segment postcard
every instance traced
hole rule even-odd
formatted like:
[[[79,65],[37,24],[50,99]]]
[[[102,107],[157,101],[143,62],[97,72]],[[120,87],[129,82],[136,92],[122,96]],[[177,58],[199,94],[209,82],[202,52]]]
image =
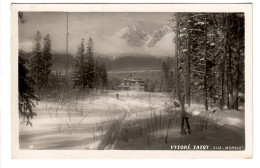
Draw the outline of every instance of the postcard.
[[[111,159],[130,158],[150,159],[171,158],[252,158],[252,8],[252,4],[12,4],[11,48],[12,118],[12,158],[17,159],[96,159],[107,158]]]

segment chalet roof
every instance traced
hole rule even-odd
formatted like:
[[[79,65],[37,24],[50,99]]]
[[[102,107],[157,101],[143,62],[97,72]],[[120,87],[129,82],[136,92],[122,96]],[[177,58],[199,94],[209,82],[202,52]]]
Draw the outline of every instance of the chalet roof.
[[[129,78],[125,78],[122,80],[132,82],[144,83],[144,81],[140,79],[135,79]]]

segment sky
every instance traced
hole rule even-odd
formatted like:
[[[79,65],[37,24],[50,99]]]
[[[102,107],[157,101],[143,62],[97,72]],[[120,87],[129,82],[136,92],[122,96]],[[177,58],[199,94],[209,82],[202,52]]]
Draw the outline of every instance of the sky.
[[[126,13],[128,12],[120,13],[94,13],[96,12],[80,13],[68,13],[69,45],[69,52],[71,53],[75,52],[76,45],[80,42],[81,36],[85,33],[94,31],[99,34],[110,36],[116,32],[130,25],[135,26],[147,32],[158,29],[164,25],[168,24],[171,17],[172,13]],[[26,20],[26,22],[22,24],[19,24],[19,48],[28,51],[32,50],[33,44],[33,40],[36,33],[39,30],[43,38],[49,33],[52,39],[52,47],[54,51],[61,52],[66,52],[66,25],[67,13],[61,12],[24,12],[24,16]]]

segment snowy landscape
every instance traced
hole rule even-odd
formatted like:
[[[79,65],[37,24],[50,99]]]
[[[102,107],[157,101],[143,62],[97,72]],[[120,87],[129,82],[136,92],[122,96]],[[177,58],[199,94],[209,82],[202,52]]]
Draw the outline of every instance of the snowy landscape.
[[[19,143],[20,149],[31,150],[245,150],[245,105],[244,46],[244,15],[239,13],[91,13],[39,12],[35,13],[25,12],[19,12]]]
[[[30,127],[23,125],[20,126],[20,149],[78,149],[82,150],[87,149],[120,149],[129,150],[134,149],[138,150],[155,149],[161,149],[170,150],[171,145],[197,145],[228,146],[236,146],[244,150],[244,108],[238,111],[234,110],[217,110],[214,114],[211,110],[206,113],[203,108],[203,105],[193,104],[187,110],[190,116],[190,122],[193,131],[191,135],[180,135],[180,123],[179,108],[175,109],[173,104],[170,104],[169,96],[159,93],[149,93],[120,91],[118,92],[112,91],[105,94],[100,94],[77,101],[77,100],[69,103],[61,102],[54,103],[50,102],[39,102],[35,111],[37,115],[32,122],[34,126]],[[116,93],[119,93],[120,99],[116,99]],[[169,119],[172,119],[170,124],[168,129]],[[167,144],[165,142],[167,137]]]

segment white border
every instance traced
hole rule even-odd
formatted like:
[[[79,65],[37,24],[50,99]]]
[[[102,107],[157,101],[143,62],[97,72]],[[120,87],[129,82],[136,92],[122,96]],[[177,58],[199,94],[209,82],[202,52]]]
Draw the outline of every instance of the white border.
[[[12,107],[11,105],[12,113],[12,158],[49,159],[70,159],[74,158],[83,159],[95,159],[106,158],[111,159],[132,158],[144,159],[151,158],[149,159],[176,158],[252,158],[252,5],[250,4],[31,4],[33,5],[25,4],[13,4],[11,16],[12,18],[12,31],[11,46],[12,50],[11,63],[11,80],[12,88],[11,97]],[[246,112],[245,116],[246,132],[246,151],[136,151],[138,150],[130,151],[119,150],[103,151],[99,151],[93,150],[89,151],[75,150],[41,150],[37,151],[21,150],[18,147],[18,142],[19,127],[17,106],[18,104],[18,89],[17,84],[18,77],[17,73],[18,43],[18,21],[17,14],[18,10],[23,11],[57,11],[80,12],[245,12],[245,23],[246,29],[245,33],[246,37],[245,52],[246,57],[245,62],[246,69],[245,71],[246,77],[245,81],[246,91],[246,101],[245,106]]]

